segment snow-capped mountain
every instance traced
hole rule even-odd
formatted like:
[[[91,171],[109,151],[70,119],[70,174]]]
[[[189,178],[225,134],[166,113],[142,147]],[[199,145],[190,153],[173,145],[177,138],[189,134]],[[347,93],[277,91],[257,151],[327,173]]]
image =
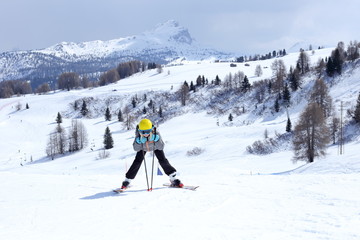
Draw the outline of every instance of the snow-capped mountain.
[[[169,49],[173,54],[175,53],[182,52],[190,57],[199,57],[198,49],[199,51],[200,46],[191,36],[187,29],[181,26],[175,21],[172,20],[158,25],[154,30],[143,33],[139,35],[122,38],[106,41],[99,41],[101,40],[80,43],[66,42],[59,43],[46,49],[39,50],[38,52],[46,54],[51,54],[61,58],[72,59],[95,57],[108,57],[134,54],[135,56],[139,53],[143,52],[156,51],[160,52]],[[170,54],[169,58],[175,57]],[[213,54],[212,50],[208,50]],[[209,54],[206,52],[205,56]]]
[[[93,41],[77,43],[69,42],[62,42],[47,48],[38,50],[7,52],[0,53],[0,80],[25,79],[40,82],[44,80],[55,79],[63,72],[70,71],[74,71],[80,74],[87,74],[91,79],[91,74],[102,72],[114,67],[121,62],[133,60],[139,60],[147,62],[165,63],[180,58],[185,58],[189,60],[200,60],[210,58],[229,58],[230,54],[221,52],[213,49],[203,47],[192,38],[188,30],[180,25],[173,19],[162,24],[160,24],[154,29],[141,34],[107,41]]]

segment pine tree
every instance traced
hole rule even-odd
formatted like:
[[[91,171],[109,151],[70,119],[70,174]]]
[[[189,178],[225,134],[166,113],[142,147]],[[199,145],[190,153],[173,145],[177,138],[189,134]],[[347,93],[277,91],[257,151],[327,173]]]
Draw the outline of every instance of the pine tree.
[[[288,85],[286,82],[283,92],[283,98],[284,104],[287,108],[290,104],[291,95],[288,87]]]
[[[26,105],[26,109],[29,109],[29,106],[27,102]]]
[[[332,57],[329,57],[326,65],[326,72],[329,77],[332,77],[334,75],[335,71],[335,67],[333,62]]]
[[[105,120],[107,121],[111,121],[111,114],[109,108],[110,107],[107,107],[105,113]]]
[[[60,113],[58,112],[56,120],[57,123],[60,124],[62,123],[62,117]]]
[[[195,87],[193,83],[193,81],[191,81],[190,86],[190,91],[196,92],[194,91],[196,91]]]
[[[268,139],[269,138],[269,134],[268,129],[265,129],[264,132],[264,139]]]
[[[342,72],[342,68],[343,60],[341,56],[339,48],[336,48],[334,54],[332,55],[334,55],[333,59],[334,69],[338,74],[341,74]]]
[[[354,118],[356,122],[356,123],[360,123],[360,93],[359,93],[356,106],[354,114]]]
[[[268,85],[268,89],[269,95],[272,91],[272,83],[273,82],[269,81]]]
[[[104,147],[105,149],[109,149],[113,148],[114,144],[114,143],[111,132],[110,131],[109,127],[107,127],[105,131],[104,138]]]
[[[123,111],[119,110],[118,115],[118,120],[119,122],[123,122],[124,120],[123,115],[122,117],[122,112]]]
[[[151,108],[155,105],[154,104],[152,98],[149,102],[148,107]]]
[[[163,112],[161,106],[159,108],[159,117],[162,118],[163,116]]]
[[[146,114],[147,113],[147,109],[146,111],[145,105],[142,111],[143,114]]]
[[[298,68],[293,69],[291,66],[290,68],[289,81],[291,89],[293,90],[291,91],[297,91],[300,86],[300,74]]]
[[[230,113],[228,117],[228,119],[231,123],[233,121],[233,117],[231,113]]]
[[[275,101],[274,107],[275,111],[275,112],[279,112],[280,110],[279,98],[278,97]]]
[[[221,81],[218,75],[216,75],[215,84],[216,85],[220,85],[221,83]]]
[[[132,104],[133,108],[135,108],[137,104],[137,102],[135,98],[132,99]]]
[[[291,132],[292,130],[292,126],[290,118],[288,118],[286,128],[286,132]]]
[[[202,85],[202,79],[200,75],[199,75],[197,79],[196,80],[196,86],[199,87]]]
[[[88,112],[87,106],[85,101],[83,99],[83,102],[81,110],[81,114],[84,116],[85,116],[89,113]]]
[[[242,92],[246,92],[250,90],[251,86],[251,84],[250,84],[247,76],[245,74],[245,76],[241,84],[241,90]]]

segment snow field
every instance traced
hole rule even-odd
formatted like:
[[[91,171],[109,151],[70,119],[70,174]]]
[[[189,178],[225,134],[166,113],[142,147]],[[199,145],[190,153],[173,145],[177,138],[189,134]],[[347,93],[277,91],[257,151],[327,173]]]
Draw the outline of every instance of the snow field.
[[[114,195],[108,187],[118,180],[116,176],[96,175],[87,176],[39,175],[5,173],[0,175],[1,189],[9,189],[7,182],[11,181],[15,191],[3,195],[1,203],[2,209],[2,239],[17,239],[21,238],[32,239],[44,238],[57,239],[69,239],[73,238],[86,239],[110,238],[119,233],[124,238],[144,239],[166,239],[170,236],[175,239],[284,239],[357,239],[359,232],[357,227],[359,223],[359,194],[354,193],[354,189],[359,188],[360,181],[358,174],[336,175],[292,175],[288,176],[268,175],[246,175],[223,178],[223,184],[213,178],[202,179],[199,177],[194,179],[202,186],[195,192],[186,190],[161,188],[158,184],[152,192],[147,192],[145,181],[138,181],[128,192]],[[139,179],[144,180],[144,176],[138,176]]]
[[[142,73],[101,88],[51,93],[40,96],[30,95],[0,100],[0,238],[8,240],[16,239],[108,239],[112,238],[139,239],[303,239],[355,240],[360,238],[360,191],[360,165],[357,139],[345,145],[345,155],[338,155],[337,146],[331,146],[326,157],[306,165],[302,162],[292,163],[292,150],[281,151],[262,156],[246,154],[245,148],[255,141],[263,139],[265,128],[269,133],[269,138],[285,131],[286,114],[275,116],[271,119],[250,119],[252,124],[246,125],[238,124],[247,116],[237,119],[238,123],[233,126],[224,126],[228,116],[214,116],[201,112],[195,113],[191,112],[168,120],[158,128],[165,142],[165,154],[173,166],[178,170],[180,179],[186,184],[201,186],[195,191],[163,188],[162,184],[168,181],[168,176],[154,176],[154,191],[147,193],[144,168],[140,169],[131,189],[121,194],[114,194],[111,190],[120,186],[125,174],[135,155],[132,146],[134,131],[125,131],[117,121],[106,122],[103,117],[92,119],[81,119],[88,132],[89,145],[81,151],[56,158],[53,162],[46,157],[45,150],[48,135],[56,126],[55,119],[58,112],[66,111],[71,103],[83,97],[94,97],[105,98],[115,94],[123,95],[150,90],[169,90],[173,85],[174,91],[185,81],[194,81],[198,75],[204,75],[211,80],[218,74],[221,79],[230,72],[244,71],[252,81],[258,79],[253,76],[256,62],[247,67],[239,64],[237,68],[230,68],[228,63],[189,62],[181,66],[165,67],[163,74],[157,74],[155,70]],[[349,103],[355,102],[359,89],[357,82],[359,71],[354,71],[353,75],[346,76],[331,92],[335,102],[340,99]],[[97,159],[101,150],[104,131],[108,125],[111,131],[116,145],[109,151],[110,157],[106,159]],[[330,50],[316,50],[312,60],[312,64],[321,56],[328,56]],[[290,54],[283,59],[288,68],[297,58],[298,54]],[[204,151],[198,156],[188,156],[187,152],[197,147]],[[27,102],[31,109],[16,111],[15,106],[19,102],[24,106]],[[151,169],[152,152],[146,155],[147,168]],[[63,127],[69,126],[72,120],[64,118]],[[294,109],[290,113],[295,122],[298,112]],[[271,61],[258,62],[270,67]],[[270,71],[264,71],[264,78],[269,77]],[[297,106],[300,112],[303,107]]]

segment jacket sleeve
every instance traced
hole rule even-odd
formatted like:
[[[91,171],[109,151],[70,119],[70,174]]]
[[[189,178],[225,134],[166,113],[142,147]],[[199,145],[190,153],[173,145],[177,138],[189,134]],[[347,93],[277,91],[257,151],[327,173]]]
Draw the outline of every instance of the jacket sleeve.
[[[137,137],[141,137],[140,136],[137,130],[135,130],[135,136],[133,144],[133,147],[134,151],[138,152],[139,151],[143,149],[143,148],[142,144],[137,143],[136,140]]]
[[[136,136],[133,143],[133,147],[134,151],[138,152],[139,151],[143,149],[142,145],[136,142]]]
[[[155,134],[159,136],[159,140],[156,142],[155,143],[155,149],[158,150],[162,150],[164,149],[164,145],[165,145],[159,132],[155,132],[157,133]]]

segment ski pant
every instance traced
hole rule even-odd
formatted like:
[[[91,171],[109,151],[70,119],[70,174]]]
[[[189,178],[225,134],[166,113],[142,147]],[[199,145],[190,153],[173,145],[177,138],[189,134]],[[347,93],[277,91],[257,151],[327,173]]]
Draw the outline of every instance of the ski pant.
[[[130,167],[126,174],[126,178],[130,179],[134,179],[137,174],[138,171],[141,166],[143,160],[146,153],[146,151],[141,150],[137,152],[137,153],[134,161]],[[177,171],[176,170],[172,165],[171,167],[171,165],[165,156],[165,155],[163,150],[154,150],[154,152],[158,160],[160,165],[166,174],[169,175]]]

